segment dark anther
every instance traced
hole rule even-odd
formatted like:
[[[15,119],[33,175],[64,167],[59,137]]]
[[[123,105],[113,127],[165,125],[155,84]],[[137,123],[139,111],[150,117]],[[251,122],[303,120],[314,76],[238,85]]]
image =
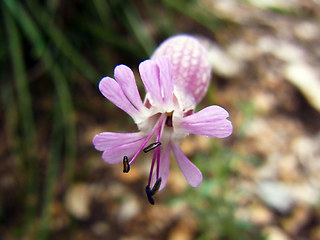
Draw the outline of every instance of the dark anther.
[[[161,145],[161,142],[156,142],[152,143],[143,149],[144,152],[146,153],[156,148]]]
[[[153,205],[154,205],[154,199],[153,199],[151,190],[149,186],[146,186],[146,192],[148,199],[149,203]]]
[[[159,190],[161,183],[162,180],[161,177],[157,179],[154,185],[151,190],[151,195],[153,195]]]
[[[128,173],[130,170],[130,166],[129,161],[127,156],[124,156],[123,159],[123,171],[124,173]]]

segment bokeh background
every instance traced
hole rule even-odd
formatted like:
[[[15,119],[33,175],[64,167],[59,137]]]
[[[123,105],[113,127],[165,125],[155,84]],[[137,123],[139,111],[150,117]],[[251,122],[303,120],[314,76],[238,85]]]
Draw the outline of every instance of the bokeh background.
[[[320,240],[320,234],[320,113],[320,0],[141,0],[128,1],[122,0],[46,0],[2,0],[0,4],[1,17],[0,40],[1,81],[0,130],[0,238],[6,240],[22,239],[27,240],[65,239],[82,240],[118,239],[125,240],[163,239],[176,240],[244,240],[248,239],[287,240]],[[113,76],[113,68],[122,62],[137,71],[138,64],[149,57],[157,46],[166,38],[179,33],[187,33],[198,37],[207,46],[213,70],[213,78],[207,95],[197,110],[215,103],[227,109],[234,126],[234,133],[226,139],[212,139],[190,135],[182,144],[183,150],[203,172],[204,180],[198,188],[189,187],[173,160],[167,187],[155,196],[156,205],[152,206],[148,203],[144,190],[151,158],[139,159],[128,174],[122,174],[122,165],[108,165],[101,160],[101,153],[93,148],[91,141],[94,135],[103,131],[131,132],[136,130],[133,122],[127,115],[107,101],[98,90],[98,82],[104,76]],[[137,81],[142,92],[141,81]]]

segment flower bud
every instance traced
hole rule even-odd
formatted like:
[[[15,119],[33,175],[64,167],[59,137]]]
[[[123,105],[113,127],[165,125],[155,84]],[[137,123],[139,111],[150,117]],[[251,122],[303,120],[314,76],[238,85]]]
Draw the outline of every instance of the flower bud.
[[[191,99],[193,102],[194,107],[200,102],[205,95],[207,91],[211,77],[211,69],[206,51],[202,44],[195,38],[189,35],[178,35],[169,38],[162,43],[155,51],[152,57],[154,59],[161,55],[167,57],[173,65],[174,77],[174,84],[176,92],[181,92]]]

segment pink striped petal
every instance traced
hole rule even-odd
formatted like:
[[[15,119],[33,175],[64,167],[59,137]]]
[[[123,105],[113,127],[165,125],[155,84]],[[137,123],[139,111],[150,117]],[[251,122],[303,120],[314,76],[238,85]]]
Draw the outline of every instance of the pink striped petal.
[[[173,74],[172,76],[173,71],[171,62],[165,57],[161,56],[155,59],[158,65],[160,72],[160,88],[162,89],[162,93],[163,97],[165,103],[172,102],[173,96],[174,85],[173,78]]]
[[[141,78],[143,82],[147,92],[150,94],[150,98],[156,103],[162,103],[162,96],[160,86],[160,71],[158,66],[154,61],[148,60],[144,60],[146,61],[141,62],[139,66],[139,70]]]
[[[99,86],[100,92],[110,101],[118,107],[124,111],[131,116],[135,116],[138,112],[134,106],[132,105],[128,99],[124,94],[118,83],[113,79],[109,77],[105,77],[100,81]]]
[[[209,137],[222,138],[227,137],[232,134],[233,127],[230,121],[226,119],[230,114],[223,108],[218,106],[210,106],[202,110],[189,116],[183,118],[181,124],[188,133],[207,136]]]
[[[184,155],[179,146],[177,146],[173,144],[171,144],[172,150],[178,165],[185,178],[191,187],[196,187],[201,183],[202,179],[202,174],[200,170]]]
[[[118,133],[104,132],[97,135],[93,138],[93,144],[97,150],[104,151],[102,156],[103,160],[111,164],[118,163],[122,161],[124,156],[132,157],[145,140],[145,136],[143,136],[139,133]]]
[[[136,83],[134,75],[131,69],[128,67],[124,65],[118,65],[115,69],[114,71],[114,75],[122,90],[131,103],[135,106],[135,108],[139,110],[143,108],[144,108],[138,89]]]
[[[117,146],[134,142],[135,142],[146,137],[142,136],[140,132],[132,133],[121,133],[107,132],[103,132],[98,134],[94,137],[92,141],[95,148],[100,151],[104,151],[108,149],[111,149]]]
[[[224,119],[228,117],[229,117],[229,113],[223,108],[219,106],[215,105],[213,105],[203,109],[200,111],[186,117],[184,119],[185,122],[202,122],[211,121],[215,119]]]

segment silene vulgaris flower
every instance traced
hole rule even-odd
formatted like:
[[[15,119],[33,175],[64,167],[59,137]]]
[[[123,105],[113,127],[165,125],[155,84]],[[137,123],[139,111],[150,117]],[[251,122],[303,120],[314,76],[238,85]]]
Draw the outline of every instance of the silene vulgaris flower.
[[[194,113],[195,105],[205,96],[211,77],[211,70],[206,51],[197,39],[188,35],[178,35],[168,39],[157,48],[150,60],[146,60],[140,63],[139,72],[146,91],[145,98],[143,102],[138,91],[134,75],[131,69],[124,65],[117,65],[114,71],[115,80],[109,77],[103,77],[99,84],[100,91],[107,99],[131,116],[140,131],[132,133],[123,133],[103,132],[93,137],[93,144],[97,150],[103,151],[102,157],[105,162],[112,164],[123,162],[123,172],[127,173],[134,162],[138,157],[140,153],[153,151],[153,156],[146,191],[149,202],[154,205],[153,195],[164,188],[167,182],[170,166],[170,153],[172,152],[180,169],[189,185],[196,187],[202,182],[202,175],[200,171],[184,154],[178,145],[188,134],[195,134],[218,138],[228,137],[232,132],[232,123],[226,118],[230,115],[224,108],[215,105],[207,107],[198,112]]]

